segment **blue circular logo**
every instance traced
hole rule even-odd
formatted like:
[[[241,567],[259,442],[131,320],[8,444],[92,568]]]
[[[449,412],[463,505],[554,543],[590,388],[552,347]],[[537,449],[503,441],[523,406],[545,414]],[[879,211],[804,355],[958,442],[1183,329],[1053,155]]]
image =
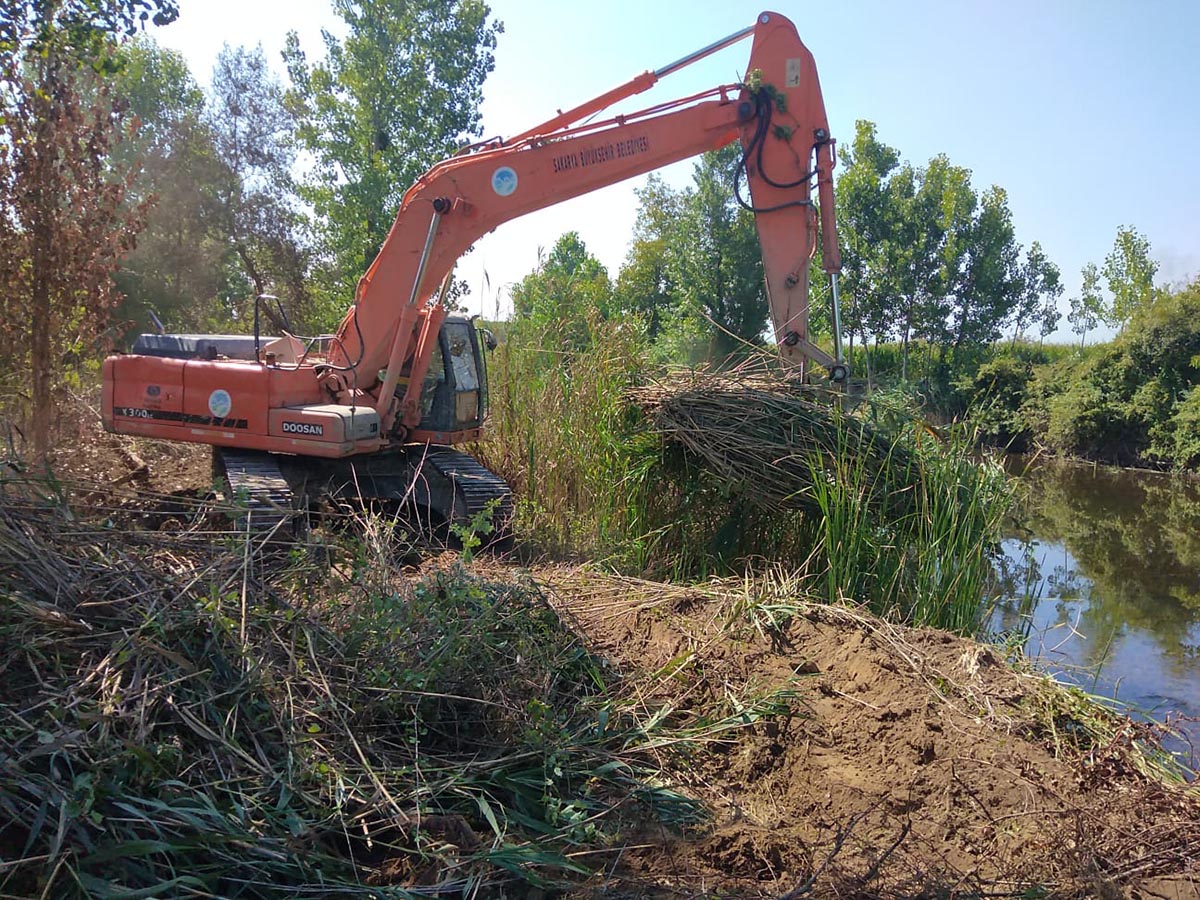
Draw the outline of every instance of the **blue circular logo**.
[[[491,184],[494,191],[497,195],[504,197],[508,196],[514,193],[518,185],[518,177],[515,171],[510,167],[506,166],[502,166],[493,173],[491,180]]]
[[[208,407],[211,414],[217,418],[226,418],[231,410],[232,402],[230,394],[225,389],[219,389],[211,392],[208,402]]]

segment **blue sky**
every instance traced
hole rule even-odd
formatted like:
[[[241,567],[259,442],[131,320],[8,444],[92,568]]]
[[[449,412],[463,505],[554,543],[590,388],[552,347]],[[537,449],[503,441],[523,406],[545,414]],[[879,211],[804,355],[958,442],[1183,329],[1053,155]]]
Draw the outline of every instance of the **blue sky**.
[[[1077,290],[1081,265],[1102,262],[1120,225],[1133,225],[1150,239],[1163,283],[1200,274],[1200,182],[1196,150],[1200,142],[1200,2],[958,2],[923,0],[799,4],[780,0],[772,8],[792,19],[816,59],[833,135],[849,145],[856,118],[873,120],[880,138],[918,165],[939,152],[972,171],[977,190],[996,183],[1006,189],[1020,243],[1038,240],[1063,272],[1068,296]],[[504,23],[482,110],[485,135],[511,134],[753,22],[761,4],[681,0],[562,2],[492,0],[493,15]],[[614,277],[626,251],[636,213],[635,180],[509,223],[481,241],[459,268],[476,295],[470,307],[490,315],[506,308],[506,287],[527,274],[563,231],[575,229]],[[197,79],[206,84],[222,42],[262,45],[277,66],[285,32],[295,28],[310,56],[321,54],[320,28],[338,28],[325,0],[182,0],[180,21],[154,33],[157,39],[184,52]],[[743,42],[680,73],[616,109],[627,111],[740,78],[750,49]],[[687,183],[692,167],[684,162],[665,172],[678,186]]]

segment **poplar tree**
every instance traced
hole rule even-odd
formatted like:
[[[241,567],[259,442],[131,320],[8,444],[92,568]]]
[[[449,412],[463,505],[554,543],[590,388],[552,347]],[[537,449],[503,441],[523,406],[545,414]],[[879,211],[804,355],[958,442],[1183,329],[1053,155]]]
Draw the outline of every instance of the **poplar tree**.
[[[291,84],[286,101],[297,120],[299,141],[315,162],[300,191],[315,215],[323,286],[332,314],[340,315],[353,293],[355,285],[380,249],[407,188],[435,162],[453,154],[463,141],[479,135],[482,84],[493,68],[496,37],[502,30],[481,0],[333,0],[334,10],[348,26],[344,41],[325,31],[325,59],[309,63],[294,31],[288,35],[284,56]]]

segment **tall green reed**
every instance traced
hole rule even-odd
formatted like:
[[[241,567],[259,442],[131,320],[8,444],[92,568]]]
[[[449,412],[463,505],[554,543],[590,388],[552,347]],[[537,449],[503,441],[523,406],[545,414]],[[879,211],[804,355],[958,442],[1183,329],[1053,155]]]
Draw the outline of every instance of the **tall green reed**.
[[[781,565],[797,571],[801,581],[828,600],[864,603],[883,616],[970,633],[978,628],[993,555],[1012,496],[1000,467],[975,455],[969,427],[959,425],[935,433],[905,410],[869,403],[851,414],[831,404],[823,414],[809,401],[795,427],[820,427],[820,439],[797,433],[792,451],[775,448],[757,480],[735,478],[682,445],[663,438],[625,398],[626,391],[651,377],[644,338],[628,325],[591,320],[585,345],[551,324],[518,323],[497,359],[493,441],[480,449],[489,464],[510,480],[520,497],[518,530],[542,552],[600,558],[624,572],[688,581]],[[792,485],[805,496],[793,504],[764,503],[754,492],[766,479]],[[731,405],[732,424],[713,432],[713,440],[739,440],[738,410]]]
[[[644,334],[633,324],[608,321],[596,316],[588,320],[582,342],[578,323],[514,321],[492,364],[492,438],[477,449],[480,458],[511,482],[519,499],[517,528],[544,550],[558,553],[591,552],[620,546],[641,527],[638,473],[628,462],[643,449],[631,444],[626,423],[629,413],[622,399],[625,390],[640,377],[646,365]]]
[[[1014,497],[1002,469],[993,461],[975,456],[969,428],[959,425],[935,434],[912,422],[893,436],[892,464],[869,471],[850,445],[829,460],[810,456],[813,491],[820,512],[816,527],[818,548],[813,560],[827,599],[860,601],[880,615],[968,634],[978,631],[1004,518]]]

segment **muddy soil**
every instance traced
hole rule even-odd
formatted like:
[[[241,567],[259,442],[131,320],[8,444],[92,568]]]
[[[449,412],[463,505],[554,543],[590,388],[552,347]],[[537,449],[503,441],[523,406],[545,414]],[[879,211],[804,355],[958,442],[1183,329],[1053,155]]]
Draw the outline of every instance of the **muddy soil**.
[[[791,714],[759,722],[726,743],[715,743],[675,773],[688,792],[704,800],[713,814],[710,825],[686,834],[638,834],[603,890],[737,896],[1016,896],[1200,897],[1200,795],[1168,788],[1138,772],[1128,751],[1134,726],[1106,747],[1095,747],[1083,758],[1060,752],[1040,708],[1046,703],[1042,678],[1016,672],[989,647],[939,631],[896,628],[859,613],[815,605],[806,608],[775,632],[737,624],[738,613],[720,592],[673,590],[634,581],[551,569],[536,573],[551,588],[556,606],[588,637],[593,649],[647,685],[647,702],[697,706],[782,690],[794,696]],[[1063,734],[1081,725],[1060,714],[1055,727]]]

